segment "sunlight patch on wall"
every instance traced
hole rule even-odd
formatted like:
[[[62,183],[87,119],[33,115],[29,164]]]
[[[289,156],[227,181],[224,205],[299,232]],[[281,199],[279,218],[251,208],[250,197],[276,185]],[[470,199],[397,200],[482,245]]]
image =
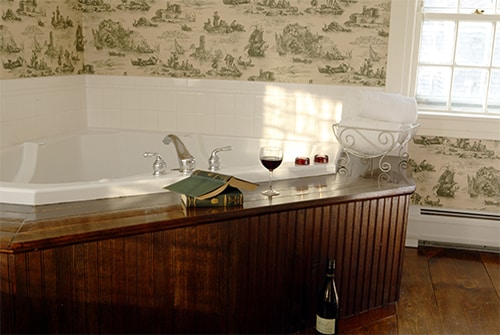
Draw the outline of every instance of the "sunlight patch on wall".
[[[322,99],[320,103],[320,111],[318,119],[318,127],[317,131],[318,141],[322,142],[326,142],[331,141],[337,143],[337,141],[333,135],[332,124],[339,122],[341,118],[343,105],[342,101],[338,100]]]
[[[317,104],[315,103],[315,99],[308,93],[304,93],[300,92],[296,94],[296,107],[295,131],[295,135],[299,138],[315,138],[316,128],[316,124],[317,122],[316,117],[318,114]]]
[[[268,84],[263,102],[263,137],[269,139],[292,140],[300,141],[301,140],[321,142],[335,142],[332,130],[332,124],[339,121],[342,114],[343,102],[338,99],[317,96],[305,91],[296,91],[291,93],[280,87]]]
[[[263,137],[269,139],[283,140],[287,138],[286,120],[294,115],[288,115],[284,106],[280,106],[279,103],[283,103],[282,99],[277,98],[286,94],[283,88],[270,85],[266,89],[264,100],[263,113]]]

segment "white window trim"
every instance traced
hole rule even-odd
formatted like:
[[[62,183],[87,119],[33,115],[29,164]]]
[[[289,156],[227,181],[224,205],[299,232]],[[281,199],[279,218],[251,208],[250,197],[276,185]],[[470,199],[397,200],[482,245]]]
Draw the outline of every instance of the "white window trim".
[[[421,0],[392,0],[388,58],[386,85],[386,92],[397,93],[409,96],[414,96],[414,85],[412,81],[415,77],[416,67],[416,59],[418,55],[418,44],[420,37],[415,35],[419,30],[416,16],[421,12]],[[461,138],[470,138],[488,140],[500,140],[500,116],[469,114],[452,115],[445,113],[423,111],[419,113],[418,121],[421,125],[417,135],[430,136],[445,136]]]

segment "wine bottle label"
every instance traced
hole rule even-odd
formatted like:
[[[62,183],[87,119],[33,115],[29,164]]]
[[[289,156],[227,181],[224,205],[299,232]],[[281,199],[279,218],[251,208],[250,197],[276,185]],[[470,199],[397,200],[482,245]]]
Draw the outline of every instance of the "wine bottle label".
[[[334,319],[326,319],[321,317],[317,315],[316,320],[316,330],[321,333],[324,334],[335,334],[335,324],[336,320]]]

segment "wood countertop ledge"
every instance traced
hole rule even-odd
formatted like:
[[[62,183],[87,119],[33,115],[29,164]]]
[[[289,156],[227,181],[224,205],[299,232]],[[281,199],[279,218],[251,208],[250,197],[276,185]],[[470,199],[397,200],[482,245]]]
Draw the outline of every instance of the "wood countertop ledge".
[[[240,207],[184,208],[179,195],[165,191],[157,194],[36,206],[29,206],[0,203],[0,253],[15,253],[85,242],[94,241],[151,232],[212,223],[222,220],[236,219],[248,216],[265,214],[292,209],[299,209],[326,204],[338,203],[413,193],[416,188],[407,170],[402,168],[394,169],[388,174],[373,169],[359,161],[354,161],[347,172],[320,176],[274,181],[273,186],[280,191],[281,195],[269,199],[259,193],[267,186],[267,182],[262,182],[257,190],[244,192],[244,205]],[[164,186],[159,178],[159,190]]]

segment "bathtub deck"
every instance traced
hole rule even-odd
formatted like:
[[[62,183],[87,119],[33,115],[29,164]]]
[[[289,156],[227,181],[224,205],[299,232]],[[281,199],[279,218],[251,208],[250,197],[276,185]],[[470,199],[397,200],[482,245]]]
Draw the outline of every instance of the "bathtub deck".
[[[269,213],[291,208],[307,208],[312,201],[316,204],[329,203],[333,197],[338,202],[346,202],[358,199],[373,198],[413,192],[415,187],[410,176],[396,172],[389,173],[392,179],[388,181],[380,180],[378,173],[372,176],[370,172],[365,175],[365,166],[361,171],[344,174],[327,175],[275,181],[273,184],[282,194],[270,200],[259,193],[267,187],[267,183],[261,183],[259,188],[251,192],[243,190],[244,200],[244,207],[184,209],[179,194],[167,192],[137,196],[35,206],[29,206],[0,203],[0,252],[13,253],[77,243],[167,229],[172,229],[250,215],[254,213]]]

